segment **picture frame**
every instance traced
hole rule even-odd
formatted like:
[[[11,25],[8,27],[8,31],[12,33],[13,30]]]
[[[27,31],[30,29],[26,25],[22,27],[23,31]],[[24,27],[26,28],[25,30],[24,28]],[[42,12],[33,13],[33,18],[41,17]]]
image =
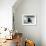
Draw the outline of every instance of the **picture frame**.
[[[36,16],[34,15],[28,15],[26,14],[22,16],[22,25],[36,25]]]

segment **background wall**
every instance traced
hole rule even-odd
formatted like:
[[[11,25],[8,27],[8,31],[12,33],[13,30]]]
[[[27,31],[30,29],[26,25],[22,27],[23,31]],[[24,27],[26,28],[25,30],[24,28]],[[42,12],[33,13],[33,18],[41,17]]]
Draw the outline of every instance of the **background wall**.
[[[46,10],[46,5],[45,7],[46,1],[44,0],[23,0],[18,6],[18,3],[15,3],[17,4],[17,8],[16,5],[13,6],[13,11],[14,17],[15,23],[14,21],[15,27],[16,30],[17,28],[18,32],[22,32],[23,33],[23,37],[29,39],[31,39],[35,41],[36,46],[46,46],[45,42],[46,44],[46,38],[45,40],[46,36],[45,37],[46,33],[46,12],[45,14]],[[22,25],[22,16],[25,14],[32,14],[36,16],[37,18],[37,24],[32,26],[31,25],[29,26],[30,25],[26,26]],[[18,2],[19,2],[19,1],[18,0]]]
[[[12,7],[16,1],[17,0],[0,0],[0,27],[6,27],[10,29],[12,28]]]
[[[40,32],[41,30],[41,34],[42,46],[46,46],[46,0],[42,0],[41,3],[41,11],[40,22],[40,30],[41,28]]]

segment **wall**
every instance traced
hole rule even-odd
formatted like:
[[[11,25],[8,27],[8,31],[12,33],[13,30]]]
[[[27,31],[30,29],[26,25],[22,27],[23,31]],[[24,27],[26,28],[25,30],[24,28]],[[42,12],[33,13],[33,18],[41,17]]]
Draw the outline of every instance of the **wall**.
[[[24,0],[19,4],[21,5],[17,5],[17,8],[15,4],[13,8],[15,23],[14,21],[15,27],[16,30],[17,28],[18,32],[22,32],[23,34],[23,36],[26,40],[26,38],[29,39],[34,40],[36,45],[37,46],[41,46],[41,30],[40,23],[41,25],[40,21],[41,22],[40,18],[41,14],[40,15],[41,9],[41,1],[39,0]],[[32,14],[36,16],[37,18],[37,24],[32,26],[31,25],[29,26],[30,25],[26,26],[22,25],[22,16],[25,14]]]
[[[40,32],[41,30],[41,34],[42,46],[46,46],[46,0],[42,0],[41,3],[41,11],[40,22],[40,30],[41,28]]]
[[[22,32],[23,34],[24,39],[25,38],[28,37],[26,38],[31,39],[35,41],[36,46],[46,46],[46,0],[24,0],[19,4],[21,5],[15,5],[15,3],[13,8],[15,23],[14,21],[15,27],[15,29],[19,30],[18,31],[18,32]],[[34,26],[26,26],[22,25],[22,16],[25,14],[35,14],[33,15],[37,16],[37,24]],[[16,4],[18,4],[17,2]],[[16,8],[16,6],[17,6],[17,7]]]
[[[10,29],[12,28],[12,8],[13,4],[17,1],[15,0],[0,0],[0,27],[6,27]]]

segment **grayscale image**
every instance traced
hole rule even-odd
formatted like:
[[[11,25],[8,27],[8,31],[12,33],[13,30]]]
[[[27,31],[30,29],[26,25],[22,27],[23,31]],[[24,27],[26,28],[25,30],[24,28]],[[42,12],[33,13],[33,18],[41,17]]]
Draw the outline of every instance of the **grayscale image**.
[[[28,25],[35,25],[36,23],[36,16],[32,15],[24,15],[23,18],[23,24]]]

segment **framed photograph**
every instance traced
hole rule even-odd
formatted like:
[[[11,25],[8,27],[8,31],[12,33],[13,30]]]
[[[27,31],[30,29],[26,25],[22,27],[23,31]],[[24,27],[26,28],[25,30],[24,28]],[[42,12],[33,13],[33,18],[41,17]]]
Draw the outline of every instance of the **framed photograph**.
[[[22,24],[25,25],[36,25],[36,16],[34,15],[23,15],[22,18]]]

